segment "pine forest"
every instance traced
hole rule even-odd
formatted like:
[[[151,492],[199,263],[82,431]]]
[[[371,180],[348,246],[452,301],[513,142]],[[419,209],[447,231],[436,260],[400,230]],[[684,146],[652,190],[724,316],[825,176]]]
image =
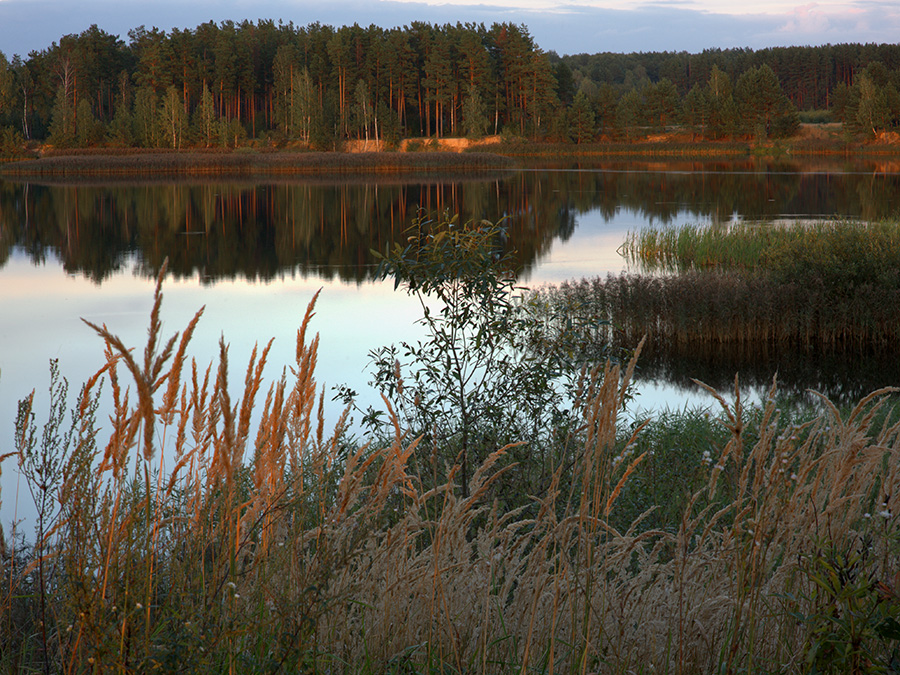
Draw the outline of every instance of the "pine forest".
[[[165,31],[140,27],[129,31],[127,42],[94,26],[26,56],[0,56],[0,151],[8,156],[32,141],[60,148],[85,147],[199,148],[232,147],[253,141],[272,147],[339,148],[346,140],[381,141],[389,149],[405,139],[476,138],[493,135],[559,143],[607,140],[627,141],[676,127],[692,134],[692,139],[775,138],[792,135],[801,121],[842,121],[848,133],[872,137],[900,126],[900,45],[851,44],[763,49],[715,49],[696,54],[681,52],[560,55],[540,49],[526,27],[510,23],[438,25],[416,22],[401,28],[307,25],[262,20],[202,24],[193,29]]]

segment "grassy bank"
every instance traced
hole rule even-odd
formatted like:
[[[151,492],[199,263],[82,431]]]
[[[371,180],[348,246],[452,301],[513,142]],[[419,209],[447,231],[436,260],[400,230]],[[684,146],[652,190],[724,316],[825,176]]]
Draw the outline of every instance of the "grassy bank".
[[[232,175],[304,175],[313,176],[370,173],[387,175],[500,172],[515,169],[515,163],[511,159],[489,153],[416,152],[412,153],[388,152],[379,153],[275,152],[238,151],[225,153],[217,152],[157,152],[143,151],[112,154],[105,152],[83,152],[45,156],[37,159],[0,165],[0,175],[15,177],[38,176],[144,176],[177,175],[200,177]]]
[[[900,610],[900,538],[894,518],[900,487],[900,427],[885,420],[886,392],[874,393],[846,415],[826,405],[824,415],[797,420],[780,410],[774,390],[759,410],[748,411],[735,391],[716,414],[630,427],[620,420],[633,365],[602,364],[582,376],[565,442],[572,459],[541,494],[508,494],[503,502],[486,499],[507,471],[512,446],[497,447],[470,475],[467,491],[459,490],[459,466],[431,467],[447,480],[432,482],[428,464],[446,456],[438,439],[409,438],[398,415],[387,409],[391,436],[351,443],[341,421],[326,427],[315,372],[319,342],[312,334],[312,302],[297,335],[295,364],[273,377],[266,375],[268,347],[260,348],[236,377],[223,339],[218,362],[204,368],[185,357],[199,312],[180,335],[162,336],[161,274],[144,349],[132,350],[106,328],[96,326],[103,365],[83,387],[70,411],[65,380],[52,376],[49,420],[41,429],[33,425],[34,393],[20,404],[16,442],[21,471],[39,507],[35,537],[4,537],[0,554],[0,666],[6,672],[217,672],[590,673],[885,672],[896,657]],[[103,379],[114,409],[108,428],[96,419]]]
[[[739,141],[719,142],[671,140],[642,140],[628,141],[609,141],[578,144],[561,143],[509,142],[497,146],[497,152],[510,157],[533,158],[601,158],[605,159],[624,158],[645,158],[649,157],[670,159],[693,158],[746,158],[753,154],[752,146],[748,143]]]
[[[37,146],[23,148],[0,163],[0,175],[66,175],[83,174],[104,176],[166,174],[194,176],[219,175],[314,174],[320,172],[335,175],[360,172],[397,173],[447,171],[471,172],[509,170],[517,166],[516,160],[576,159],[744,159],[753,157],[796,158],[813,157],[888,158],[900,155],[900,146],[890,140],[850,138],[843,134],[839,125],[803,124],[799,133],[791,138],[760,142],[751,139],[707,140],[678,129],[638,135],[631,139],[609,138],[588,143],[548,142],[513,136],[491,136],[476,140],[461,138],[413,138],[403,140],[399,151],[384,151],[380,142],[348,141],[334,152],[316,152],[266,146],[259,140],[232,150],[144,150],[133,148],[103,148],[59,149]]]

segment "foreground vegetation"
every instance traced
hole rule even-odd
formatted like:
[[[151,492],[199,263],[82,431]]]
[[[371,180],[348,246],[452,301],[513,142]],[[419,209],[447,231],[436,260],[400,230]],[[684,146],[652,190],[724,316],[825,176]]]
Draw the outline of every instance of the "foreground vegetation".
[[[19,404],[15,458],[38,507],[33,539],[15,531],[0,550],[0,659],[5,670],[22,672],[672,672],[896,672],[900,634],[900,539],[895,520],[900,483],[900,425],[888,408],[888,391],[875,392],[845,414],[823,401],[824,414],[796,418],[782,410],[775,386],[759,408],[745,409],[738,387],[712,418],[698,414],[629,425],[622,421],[637,353],[626,364],[616,351],[592,351],[576,324],[569,333],[550,332],[519,303],[492,225],[429,222],[419,219],[408,243],[385,251],[382,272],[426,301],[427,341],[375,353],[375,382],[386,404],[363,420],[365,444],[348,435],[346,414],[329,430],[314,373],[319,343],[311,334],[314,298],[298,331],[295,363],[272,379],[265,375],[268,345],[254,352],[237,387],[224,339],[217,363],[204,368],[186,357],[200,311],[180,335],[161,335],[163,266],[142,354],[121,342],[107,327],[93,326],[105,347],[105,362],[69,411],[66,381],[52,368],[48,422],[34,427],[35,393]],[[97,421],[103,386],[113,401],[109,426]],[[538,409],[548,415],[529,428],[528,419]]]

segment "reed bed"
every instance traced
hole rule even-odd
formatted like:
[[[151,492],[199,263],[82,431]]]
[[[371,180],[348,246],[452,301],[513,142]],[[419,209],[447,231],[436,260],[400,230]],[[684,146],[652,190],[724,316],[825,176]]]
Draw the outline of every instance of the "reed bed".
[[[826,283],[848,287],[869,283],[892,287],[900,286],[900,220],[869,222],[839,219],[833,221],[788,225],[762,222],[743,222],[730,225],[687,225],[680,227],[647,228],[629,234],[620,249],[622,255],[645,271],[674,272],[713,269],[768,272],[783,280],[808,280],[810,276],[822,278]]]
[[[864,354],[893,348],[900,339],[900,289],[864,284],[837,296],[822,280],[781,282],[768,276],[747,276],[726,272],[686,272],[675,276],[621,275],[567,282],[556,288],[540,291],[548,296],[547,303],[572,308],[572,320],[596,324],[595,339],[628,348],[647,336],[654,348],[677,350],[691,348],[706,349],[726,346],[730,349],[757,351],[765,347],[794,349],[806,352]]]
[[[417,172],[461,171],[474,172],[512,170],[515,164],[510,159],[489,153],[469,152],[465,153],[431,152],[402,153],[398,152],[358,153],[312,152],[189,152],[172,151],[166,152],[116,153],[79,153],[48,156],[33,160],[11,163],[0,167],[0,174],[11,176],[44,176],[95,175],[99,176],[168,174],[190,176],[309,174],[382,173],[387,174]]]
[[[791,227],[771,227],[764,224],[741,224],[730,226],[686,225],[679,227],[645,228],[636,232],[629,232],[619,251],[630,262],[649,272],[658,271],[674,272],[695,269],[722,268],[735,269],[752,269],[758,266],[765,250],[775,241],[789,240],[796,235]]]
[[[787,347],[807,351],[872,353],[893,347],[900,333],[900,221],[863,222],[842,220],[810,224],[783,225],[745,222],[728,226],[686,226],[682,228],[649,228],[629,235],[620,251],[649,276],[630,275],[563,286],[559,294],[574,296],[582,306],[619,326],[625,339],[634,343],[645,334],[674,349],[728,345],[735,348]]]
[[[506,510],[484,498],[504,469],[508,448],[499,448],[475,471],[464,499],[450,467],[448,484],[433,485],[410,469],[412,456],[435,455],[394,421],[394,437],[384,444],[348,444],[343,417],[326,429],[322,395],[314,376],[319,339],[309,336],[314,300],[297,334],[296,362],[272,379],[265,377],[268,345],[253,353],[235,396],[226,344],[221,343],[218,364],[202,368],[186,355],[199,312],[180,335],[161,336],[161,272],[145,349],[132,351],[105,326],[93,326],[105,346],[105,364],[81,389],[69,426],[64,379],[52,376],[50,416],[42,431],[33,425],[34,393],[19,406],[16,457],[40,508],[36,536],[29,544],[16,534],[3,540],[0,594],[0,667],[7,672],[278,672],[605,673],[874,672],[895,657],[897,643],[883,627],[900,615],[900,569],[895,514],[900,493],[900,427],[874,422],[888,392],[874,392],[844,417],[833,406],[799,430],[782,422],[772,390],[751,437],[737,383],[731,402],[718,396],[723,437],[689,462],[695,478],[681,510],[650,529],[641,526],[654,504],[637,507],[631,494],[625,521],[616,521],[620,500],[651,458],[639,446],[641,430],[629,430],[619,419],[634,366],[607,363],[585,372],[572,408],[579,427],[569,440],[573,458],[570,475],[561,466],[550,489],[538,497],[518,496],[520,506]],[[103,435],[95,420],[102,381],[115,410]],[[828,584],[828,569],[852,581],[857,594],[850,599]]]

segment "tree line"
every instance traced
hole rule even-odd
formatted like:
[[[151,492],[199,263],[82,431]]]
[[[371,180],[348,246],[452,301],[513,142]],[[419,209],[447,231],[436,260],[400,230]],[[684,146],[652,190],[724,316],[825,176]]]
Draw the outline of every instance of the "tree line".
[[[553,58],[558,65],[563,65],[570,92],[584,91],[590,99],[600,104],[595,107],[602,118],[613,120],[616,104],[624,92],[659,89],[665,97],[677,91],[683,104],[683,122],[689,124],[699,115],[708,115],[711,134],[728,133],[731,122],[727,113],[732,86],[746,73],[768,67],[774,74],[785,97],[799,111],[829,112],[834,121],[843,122],[851,132],[871,135],[900,127],[900,44],[839,44],[835,45],[780,47],[761,49],[710,49],[694,54],[686,52],[611,53],[581,54]],[[659,90],[650,97],[661,97]]]
[[[193,29],[165,31],[141,26],[128,32],[128,42],[93,25],[80,34],[66,35],[46,49],[7,59],[0,51],[0,143],[8,150],[29,141],[48,142],[58,147],[93,146],[168,148],[234,146],[253,138],[277,145],[292,142],[331,149],[348,139],[383,140],[389,147],[408,137],[480,136],[498,134],[561,142],[587,142],[601,137],[630,138],[679,123],[702,137],[717,138],[784,136],[796,129],[799,109],[825,107],[863,133],[896,126],[900,120],[900,47],[849,45],[761,50],[711,50],[695,55],[685,53],[609,54],[563,56],[541,50],[525,26],[510,23],[437,25],[415,22],[401,28],[306,25],[261,20],[202,24]]]

